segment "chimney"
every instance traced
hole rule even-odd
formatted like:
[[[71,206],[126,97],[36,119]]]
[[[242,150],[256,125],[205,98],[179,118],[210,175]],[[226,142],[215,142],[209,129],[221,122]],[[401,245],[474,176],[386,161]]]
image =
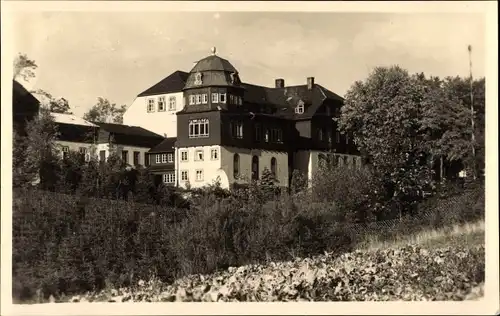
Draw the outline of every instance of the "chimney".
[[[314,86],[314,77],[308,77],[307,80],[307,86],[308,90],[312,90]]]
[[[275,82],[275,88],[284,88],[285,83],[284,80],[285,79],[276,79]]]

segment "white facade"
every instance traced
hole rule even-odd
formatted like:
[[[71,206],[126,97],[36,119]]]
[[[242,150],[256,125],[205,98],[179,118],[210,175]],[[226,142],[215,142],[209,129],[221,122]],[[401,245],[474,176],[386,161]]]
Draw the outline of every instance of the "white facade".
[[[193,188],[197,188],[212,184],[216,181],[220,181],[221,188],[228,188],[234,183],[248,183],[251,178],[252,164],[252,157],[257,156],[259,160],[258,166],[259,178],[260,178],[265,167],[271,171],[271,159],[275,158],[277,186],[288,186],[288,154],[284,152],[257,150],[229,147],[217,146],[207,146],[180,148],[176,148],[175,152],[176,174],[176,178],[180,187],[186,188],[189,182],[189,187]],[[239,157],[239,175],[236,179],[234,176],[234,156],[236,153]]]
[[[76,152],[80,152],[81,148],[85,148],[85,154],[91,154],[91,149],[93,144],[89,143],[77,142],[64,141],[56,140],[55,143],[56,147],[59,152],[61,158],[65,157],[64,156],[64,152],[70,152],[68,151]]]
[[[295,153],[294,158],[294,168],[299,170],[301,172],[306,176],[310,184],[312,179],[315,174],[319,169],[319,154],[330,154],[330,153],[321,151],[307,150],[302,150]],[[352,155],[336,153],[334,155],[339,157],[338,159],[340,167],[344,166],[349,168],[355,165],[357,167],[361,167],[361,157],[356,155]]]
[[[137,97],[124,113],[123,118],[123,124],[134,126],[139,126],[163,136],[166,134],[169,137],[177,137],[177,118],[176,113],[184,108],[184,100],[182,92],[177,92],[175,93],[154,95]]]

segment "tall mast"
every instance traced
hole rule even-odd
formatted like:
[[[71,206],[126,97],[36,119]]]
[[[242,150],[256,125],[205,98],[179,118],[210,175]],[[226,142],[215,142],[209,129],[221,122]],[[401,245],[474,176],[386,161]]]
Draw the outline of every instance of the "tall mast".
[[[468,45],[469,60],[470,82],[470,98],[471,120],[471,142],[473,163],[472,167],[473,179],[476,180],[476,163],[475,142],[475,133],[474,128],[475,130],[474,113],[474,106],[473,85],[472,64],[471,54],[472,52],[472,46]]]

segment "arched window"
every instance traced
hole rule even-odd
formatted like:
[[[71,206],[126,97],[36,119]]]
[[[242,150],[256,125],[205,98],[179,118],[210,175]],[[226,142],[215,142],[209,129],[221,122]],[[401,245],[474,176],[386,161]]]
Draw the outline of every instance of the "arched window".
[[[240,159],[239,154],[234,154],[233,159],[233,175],[234,179],[238,179],[240,170]]]
[[[275,157],[272,157],[271,160],[271,172],[275,178],[277,175],[277,161]]]
[[[259,160],[257,156],[253,156],[252,159],[252,180],[258,180],[259,178]]]

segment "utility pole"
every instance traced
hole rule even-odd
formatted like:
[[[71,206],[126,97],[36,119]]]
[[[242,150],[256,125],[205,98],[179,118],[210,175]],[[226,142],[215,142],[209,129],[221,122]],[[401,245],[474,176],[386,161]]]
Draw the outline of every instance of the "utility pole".
[[[474,106],[473,85],[472,64],[471,54],[472,52],[472,46],[468,45],[469,60],[470,80],[470,96],[471,118],[471,139],[473,164],[472,167],[473,179],[476,180],[476,163],[475,142],[475,135],[474,110]]]

